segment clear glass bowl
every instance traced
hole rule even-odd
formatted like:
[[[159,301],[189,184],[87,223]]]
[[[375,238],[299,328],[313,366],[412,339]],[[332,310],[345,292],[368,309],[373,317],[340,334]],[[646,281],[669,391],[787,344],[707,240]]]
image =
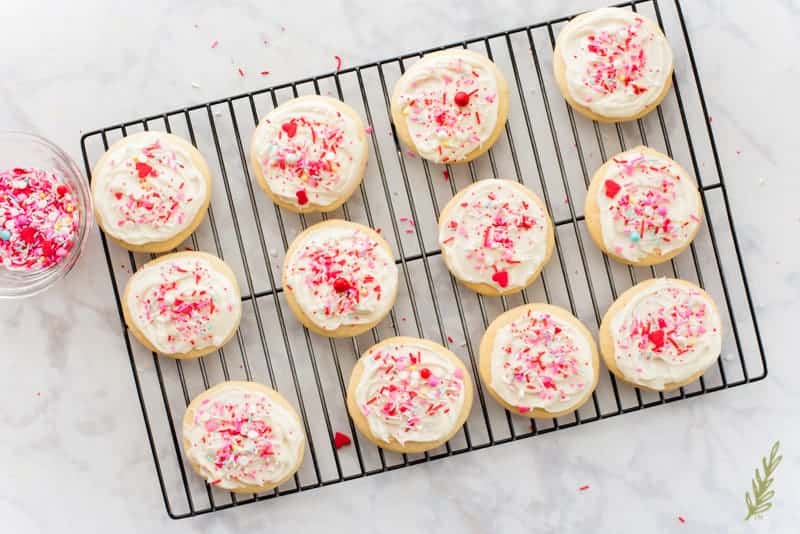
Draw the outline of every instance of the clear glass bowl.
[[[93,220],[93,213],[88,183],[73,160],[62,150],[44,138],[29,133],[5,131],[0,133],[0,170],[15,168],[39,168],[56,174],[72,188],[76,198],[77,207],[80,217],[73,247],[66,256],[48,268],[35,271],[23,271],[11,270],[0,265],[0,298],[18,298],[27,297],[45,290],[67,275],[76,264],[83,251]]]

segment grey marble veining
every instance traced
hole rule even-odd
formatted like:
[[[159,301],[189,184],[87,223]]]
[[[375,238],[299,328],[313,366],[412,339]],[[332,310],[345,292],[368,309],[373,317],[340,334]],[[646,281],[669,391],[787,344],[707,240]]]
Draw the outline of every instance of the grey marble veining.
[[[141,418],[98,234],[93,233],[81,263],[66,281],[45,294],[23,302],[0,302],[0,336],[5,366],[0,376],[0,470],[7,480],[0,490],[0,516],[7,532],[183,532],[212,533],[257,531],[396,532],[794,532],[800,520],[795,480],[800,474],[796,322],[800,308],[800,218],[795,199],[800,194],[796,95],[800,77],[796,51],[800,48],[800,4],[790,0],[763,2],[683,0],[770,367],[768,379],[752,385],[392,473],[176,523],[165,514]],[[174,3],[85,0],[73,3],[9,0],[0,9],[0,128],[29,130],[55,141],[79,160],[79,134],[112,123],[331,70],[337,53],[347,66],[546,19],[602,4],[593,0],[458,2],[397,2],[390,7],[366,0],[317,2],[211,2]],[[744,493],[759,459],[776,439],[782,440],[784,460],[777,473],[775,506],[762,521],[744,523]]]

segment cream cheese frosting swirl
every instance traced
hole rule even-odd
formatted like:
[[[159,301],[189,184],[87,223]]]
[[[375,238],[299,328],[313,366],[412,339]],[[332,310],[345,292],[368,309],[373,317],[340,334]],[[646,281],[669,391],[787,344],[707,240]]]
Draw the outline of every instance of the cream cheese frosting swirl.
[[[538,408],[554,413],[572,408],[585,397],[594,384],[595,370],[593,366],[595,354],[585,334],[577,329],[571,322],[548,312],[529,308],[525,312],[498,330],[491,349],[491,387],[498,396],[524,414]]]
[[[222,345],[237,327],[241,316],[241,299],[239,289],[229,269],[225,273],[217,264],[220,260],[204,253],[195,252],[191,253],[184,252],[163,257],[146,265],[131,277],[126,288],[126,305],[129,319],[157,351],[166,354],[182,354]]]
[[[277,107],[266,116],[254,135],[253,150],[255,165],[259,166],[264,182],[271,192],[285,202],[303,210],[311,208],[323,209],[334,205],[356,187],[363,177],[368,151],[364,126],[356,114],[341,102],[325,96],[312,95],[294,99]]]
[[[268,394],[246,383],[228,382],[215,387],[196,404],[192,403],[189,408],[193,417],[184,420],[183,433],[186,454],[194,467],[210,484],[221,489],[236,490],[245,488],[274,486],[284,480],[295,471],[300,461],[305,442],[305,436],[298,416],[288,409],[288,405],[273,398],[277,393]]]
[[[439,163],[458,162],[490,141],[500,118],[499,113],[498,72],[488,58],[468,50],[458,49],[434,53],[424,56],[407,70],[397,83],[393,98],[399,100],[400,112],[416,151],[422,158]]]
[[[456,277],[466,282],[486,284],[499,291],[505,291],[525,287],[548,259],[552,250],[553,238],[552,223],[540,201],[533,192],[516,183],[507,180],[488,179],[479,181],[463,190],[450,201],[443,211],[439,224],[439,242],[444,251],[447,265]]]
[[[208,171],[204,163],[198,167],[201,157],[191,145],[173,135],[160,132],[142,132],[125,138],[111,147],[94,170],[92,187],[94,206],[105,232],[117,239],[135,245],[168,240],[189,227],[207,204],[210,194]]]
[[[640,14],[627,9],[617,8],[602,8],[579,16],[569,22],[558,35],[557,46],[560,56],[564,60],[566,85],[570,95],[577,103],[602,116],[613,119],[623,119],[638,115],[659,99],[672,74],[673,66],[673,56],[667,40],[656,24]]]
[[[465,376],[463,366],[457,364],[454,359],[432,349],[428,343],[406,338],[402,343],[383,344],[368,351],[362,358],[363,371],[355,390],[355,397],[358,408],[366,419],[372,434],[382,441],[387,442],[394,438],[398,443],[439,441],[451,434],[460,417],[465,400]]]
[[[299,308],[315,324],[328,332],[343,326],[358,325],[376,322],[385,316],[392,307],[398,286],[398,270],[387,244],[376,232],[359,224],[338,220],[331,220],[311,227],[297,237],[291,246],[284,265],[284,283],[291,292]]]
[[[696,235],[700,225],[701,201],[693,179],[670,158],[645,147],[638,147],[613,157],[598,178],[601,182],[596,194],[601,232],[605,248],[627,261],[636,262],[653,255],[669,257],[670,253],[683,247]]]
[[[664,389],[665,385],[683,382],[709,367],[720,355],[722,344],[720,316],[710,296],[703,290],[684,281],[669,279],[657,279],[636,292],[619,312],[614,315],[611,325],[615,363],[626,378],[634,383],[658,390]]]

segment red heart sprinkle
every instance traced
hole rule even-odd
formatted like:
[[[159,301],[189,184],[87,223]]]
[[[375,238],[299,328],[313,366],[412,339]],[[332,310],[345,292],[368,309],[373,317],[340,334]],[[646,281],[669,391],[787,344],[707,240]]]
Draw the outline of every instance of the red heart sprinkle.
[[[605,190],[605,195],[609,198],[614,198],[620,190],[621,186],[612,180],[606,180],[604,184]]]
[[[122,199],[123,195],[123,193],[118,191],[114,193],[115,198],[118,200]]]
[[[342,447],[351,444],[351,440],[349,436],[340,432],[336,432],[334,436],[334,444],[336,449],[340,449]]]
[[[655,331],[651,331],[648,335],[649,341],[653,343],[656,349],[660,349],[664,344],[664,330],[657,330]]]
[[[427,368],[424,368],[420,369],[419,373],[422,379],[428,379],[431,375],[431,371]]]
[[[282,125],[282,130],[287,134],[289,138],[293,138],[296,134],[297,126],[296,122],[294,120],[287,122]]]
[[[351,288],[350,283],[345,279],[340,277],[335,279],[333,286],[336,292],[341,293],[346,291]]]
[[[498,284],[502,289],[508,286],[509,277],[507,271],[497,271],[492,276],[492,280]]]
[[[29,226],[21,230],[20,234],[20,238],[25,242],[30,244],[34,241],[35,229]]]
[[[298,190],[296,193],[296,197],[298,202],[300,205],[304,205],[308,203],[308,198],[307,194],[305,190]]]
[[[56,192],[59,196],[62,196],[66,194],[69,190],[67,186],[62,184],[57,187]]]
[[[149,164],[142,162],[136,162],[135,165],[139,178],[144,178],[150,175],[155,176],[153,169]]]
[[[555,326],[554,330],[554,334],[558,334],[562,331],[560,327],[556,326]]]

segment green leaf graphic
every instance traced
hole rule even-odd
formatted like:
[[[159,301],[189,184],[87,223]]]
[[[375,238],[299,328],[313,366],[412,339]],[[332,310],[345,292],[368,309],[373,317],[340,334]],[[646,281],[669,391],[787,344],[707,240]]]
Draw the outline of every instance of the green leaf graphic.
[[[752,495],[748,492],[744,495],[748,513],[744,520],[749,520],[755,517],[759,517],[772,507],[772,502],[775,492],[771,488],[774,481],[773,474],[783,458],[779,453],[780,442],[776,441],[770,451],[769,457],[762,457],[761,464],[763,474],[756,468],[754,477],[751,482]]]

